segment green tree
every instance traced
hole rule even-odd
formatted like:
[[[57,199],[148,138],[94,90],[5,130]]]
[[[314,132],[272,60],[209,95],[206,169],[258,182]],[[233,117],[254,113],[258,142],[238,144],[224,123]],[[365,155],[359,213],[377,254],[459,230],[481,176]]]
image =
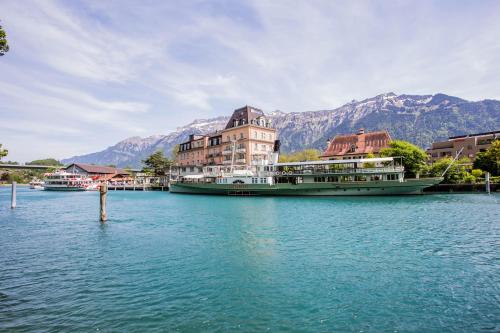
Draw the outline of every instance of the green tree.
[[[6,34],[1,25],[0,26],[0,56],[2,56],[7,52],[9,51],[9,46],[7,42]]]
[[[181,144],[177,144],[172,148],[171,155],[173,160],[175,161],[177,158],[179,153],[180,145]]]
[[[157,151],[141,162],[146,166],[144,170],[149,173],[152,173],[157,176],[164,175],[169,169],[169,167],[174,163],[164,155],[163,151]]]
[[[0,144],[0,160],[4,157],[8,155],[8,150],[6,149],[4,149],[2,148],[2,144]]]
[[[319,150],[313,149],[306,149],[301,151],[300,151],[290,154],[280,154],[279,158],[279,162],[281,163],[292,162],[311,161],[320,160],[321,153]]]
[[[390,143],[389,147],[381,150],[380,155],[383,157],[402,157],[402,162],[406,172],[407,172],[407,176],[411,177],[414,176],[425,168],[427,159],[427,154],[421,148],[406,141],[399,140],[395,140]]]
[[[44,159],[34,160],[30,162],[27,162],[26,165],[35,165],[54,166],[63,166],[63,164],[59,161],[53,158],[46,158],[48,159]]]
[[[478,153],[475,160],[473,165],[474,167],[488,172],[494,176],[500,176],[500,140],[496,140],[492,142],[490,147],[487,151]]]
[[[454,162],[452,157],[446,157],[440,159],[435,162],[429,167],[428,172],[429,176],[436,177],[440,177],[447,168],[453,162],[444,176],[444,182],[450,184],[463,182],[467,180],[471,182],[471,181],[476,180],[474,176],[467,172],[467,169],[470,165],[470,160],[466,157],[461,158]]]
[[[371,162],[367,162],[363,164],[363,167],[366,168],[373,168],[375,167],[375,163]],[[365,158],[375,158],[375,155],[372,153],[368,153]]]

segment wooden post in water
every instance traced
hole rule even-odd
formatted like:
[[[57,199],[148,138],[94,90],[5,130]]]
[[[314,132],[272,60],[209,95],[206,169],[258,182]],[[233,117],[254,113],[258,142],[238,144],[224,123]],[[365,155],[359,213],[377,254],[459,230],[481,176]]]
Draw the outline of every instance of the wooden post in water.
[[[490,174],[489,172],[485,172],[485,179],[486,191],[489,195],[490,193]]]
[[[107,219],[106,210],[106,200],[107,192],[108,188],[106,183],[102,183],[100,186],[100,221],[104,223]]]
[[[11,198],[11,207],[12,209],[16,208],[16,192],[17,184],[14,180],[12,183]]]

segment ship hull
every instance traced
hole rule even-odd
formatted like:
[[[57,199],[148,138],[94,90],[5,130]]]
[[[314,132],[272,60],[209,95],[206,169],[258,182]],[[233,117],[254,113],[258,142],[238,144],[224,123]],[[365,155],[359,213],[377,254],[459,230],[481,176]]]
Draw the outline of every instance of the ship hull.
[[[396,181],[365,182],[353,183],[320,183],[284,184],[267,185],[265,184],[217,184],[195,183],[172,183],[169,191],[173,193],[198,194],[229,195],[250,196],[258,196],[262,195],[267,196],[369,196],[392,195],[407,195],[422,194],[423,189],[438,183],[443,179],[440,178],[427,178],[423,179],[410,179],[402,182]]]
[[[47,186],[43,188],[46,191],[86,191],[86,189],[85,188],[75,187],[54,187],[50,186],[50,187]]]

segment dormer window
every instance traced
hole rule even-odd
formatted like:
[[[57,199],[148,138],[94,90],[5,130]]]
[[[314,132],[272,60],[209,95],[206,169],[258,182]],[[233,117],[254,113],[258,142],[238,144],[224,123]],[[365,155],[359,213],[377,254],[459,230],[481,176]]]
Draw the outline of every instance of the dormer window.
[[[351,145],[350,150],[351,153],[354,153],[356,149],[356,147],[353,143],[353,145]]]

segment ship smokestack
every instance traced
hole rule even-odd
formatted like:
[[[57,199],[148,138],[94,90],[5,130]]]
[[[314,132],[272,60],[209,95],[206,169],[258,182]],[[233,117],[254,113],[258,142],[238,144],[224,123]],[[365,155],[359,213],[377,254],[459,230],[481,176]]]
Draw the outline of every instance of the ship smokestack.
[[[274,146],[273,151],[275,152],[279,152],[280,150],[281,143],[280,140],[275,140],[274,142]]]

